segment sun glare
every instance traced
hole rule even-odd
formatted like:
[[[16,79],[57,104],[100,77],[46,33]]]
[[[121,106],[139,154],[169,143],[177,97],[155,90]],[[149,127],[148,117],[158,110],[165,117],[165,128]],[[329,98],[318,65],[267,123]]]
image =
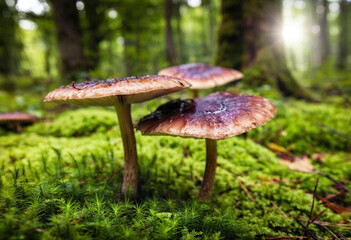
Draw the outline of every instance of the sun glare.
[[[304,34],[303,27],[298,22],[291,20],[289,20],[285,22],[283,26],[282,35],[284,40],[287,45],[292,45],[297,43],[301,43],[304,39]]]

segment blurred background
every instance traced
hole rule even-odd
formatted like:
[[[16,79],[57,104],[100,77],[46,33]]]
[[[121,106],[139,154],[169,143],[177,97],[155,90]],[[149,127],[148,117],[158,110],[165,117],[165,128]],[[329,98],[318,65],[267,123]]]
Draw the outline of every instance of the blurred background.
[[[0,6],[0,111],[17,110],[35,111],[39,106],[31,104],[30,96],[37,95],[41,97],[48,91],[60,85],[76,81],[102,79],[135,75],[155,74],[161,69],[171,65],[193,62],[201,62],[239,69],[245,73],[245,79],[238,85],[243,89],[270,89],[281,97],[294,97],[311,101],[336,101],[343,104],[350,104],[351,81],[349,72],[351,65],[351,0],[272,0],[268,1],[252,0],[80,0],[2,0]]]

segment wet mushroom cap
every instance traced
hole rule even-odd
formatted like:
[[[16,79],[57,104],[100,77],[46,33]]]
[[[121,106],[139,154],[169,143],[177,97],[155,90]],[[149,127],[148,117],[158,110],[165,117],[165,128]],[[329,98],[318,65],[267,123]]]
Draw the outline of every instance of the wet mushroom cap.
[[[233,69],[226,68],[217,66],[209,66],[204,64],[196,63],[187,64],[176,66],[170,67],[162,70],[157,74],[178,77],[183,79],[191,84],[191,89],[205,89],[223,85],[235,80],[237,80],[243,77],[242,73]]]
[[[172,101],[160,106],[157,110],[140,120],[137,127],[144,135],[169,135],[185,137],[215,139],[222,139],[241,134],[264,124],[274,117],[277,108],[268,100],[262,97],[242,94],[238,95],[226,92],[217,92],[202,98],[197,98],[193,100],[180,100]]]
[[[129,77],[125,78],[109,79],[105,81],[87,81],[75,84],[74,82],[70,85],[61,87],[52,91],[46,95],[43,102],[70,103],[84,105],[111,106],[122,100],[123,103],[134,103],[146,101],[160,96],[178,91],[184,88],[190,87],[190,83],[175,77],[155,75],[148,75],[141,77]]]
[[[4,113],[0,114],[0,124],[5,124],[13,122],[15,122],[27,124],[33,123],[39,121],[39,119],[37,116],[29,114],[17,112],[11,112],[7,113]]]

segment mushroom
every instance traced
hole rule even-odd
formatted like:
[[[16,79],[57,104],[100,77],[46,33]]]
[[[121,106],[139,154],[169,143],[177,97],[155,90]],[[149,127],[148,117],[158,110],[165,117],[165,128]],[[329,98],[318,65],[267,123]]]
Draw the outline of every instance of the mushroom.
[[[6,113],[0,114],[0,126],[6,126],[13,129],[17,132],[21,132],[22,131],[22,127],[25,126],[33,124],[35,122],[39,121],[39,119],[37,116],[29,114],[18,112],[10,112]]]
[[[123,142],[124,150],[124,159],[125,163],[124,170],[124,176],[122,190],[123,194],[137,192],[138,174],[138,169],[136,145],[131,115],[131,104],[145,101],[167,94],[169,94],[190,86],[187,82],[174,77],[154,75],[139,77],[132,77],[113,79],[109,79],[106,81],[88,81],[76,84],[73,81],[71,85],[61,87],[52,91],[45,96],[44,102],[70,103],[84,105],[114,106],[116,110]]]
[[[197,197],[200,200],[208,200],[212,191],[217,163],[217,140],[223,139],[241,134],[264,124],[274,117],[277,108],[268,100],[262,97],[242,94],[237,95],[227,92],[216,92],[205,97],[192,100],[180,100],[172,101],[160,106],[157,110],[146,116],[139,121],[137,128],[141,131],[143,135],[167,135],[196,138],[201,139],[206,139],[206,163],[205,172],[200,191]]]
[[[161,70],[158,74],[162,75],[166,75],[180,78],[185,80],[193,86],[189,87],[193,90],[194,97],[198,97],[198,89],[207,89],[226,84],[232,81],[237,80],[243,77],[242,73],[236,70],[217,66],[209,66],[204,64],[198,63],[183,64],[185,65],[174,66]]]

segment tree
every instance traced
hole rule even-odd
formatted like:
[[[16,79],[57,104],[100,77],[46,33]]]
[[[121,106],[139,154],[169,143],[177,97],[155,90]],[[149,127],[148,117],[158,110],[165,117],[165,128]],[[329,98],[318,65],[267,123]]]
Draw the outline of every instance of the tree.
[[[0,73],[8,75],[9,74],[14,74],[18,73],[19,64],[20,56],[21,58],[22,43],[18,41],[17,32],[18,24],[17,17],[17,13],[14,8],[7,5],[5,1],[0,1],[0,62]]]
[[[171,25],[172,15],[172,11],[173,5],[172,0],[164,0],[165,12],[165,16],[166,36],[166,47],[167,59],[170,65],[175,65],[177,60],[176,52],[174,43],[173,38],[172,23]]]
[[[95,69],[98,65],[100,60],[99,45],[102,40],[107,36],[108,30],[106,22],[106,17],[105,10],[107,9],[106,5],[101,4],[101,1],[95,0],[84,0],[84,4],[85,18],[87,25],[86,29],[84,29],[86,33],[85,43],[87,67],[90,69]]]
[[[321,53],[321,59],[323,63],[329,56],[330,54],[330,44],[329,37],[328,18],[327,20],[328,12],[328,0],[323,0],[323,4],[324,10],[321,20],[320,27],[320,43],[321,49],[320,47]]]
[[[244,0],[221,0],[221,14],[222,18],[218,33],[218,45],[215,63],[225,67],[230,67],[239,69],[242,67],[243,59],[244,44],[243,39],[244,25],[243,8]]]
[[[270,84],[280,90],[284,96],[292,96],[311,100],[311,98],[298,83],[291,73],[287,66],[283,41],[281,33],[282,13],[282,0],[276,0],[265,1],[255,0],[222,0],[222,22],[220,28],[218,41],[217,64],[235,68],[242,66],[249,68],[246,80],[246,82],[252,85],[257,85]]]
[[[86,64],[83,54],[82,38],[82,34],[80,28],[80,24],[78,12],[76,8],[76,1],[72,0],[51,0],[53,6],[54,14],[54,19],[56,28],[58,43],[59,50],[61,58],[61,70],[63,75],[72,78],[76,72],[80,71],[85,70]]]
[[[348,41],[348,18],[347,14],[348,10],[348,4],[346,0],[341,0],[339,17],[339,21],[340,31],[339,37],[338,58],[338,68],[343,71],[346,67],[348,51],[347,45]]]

